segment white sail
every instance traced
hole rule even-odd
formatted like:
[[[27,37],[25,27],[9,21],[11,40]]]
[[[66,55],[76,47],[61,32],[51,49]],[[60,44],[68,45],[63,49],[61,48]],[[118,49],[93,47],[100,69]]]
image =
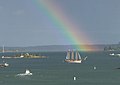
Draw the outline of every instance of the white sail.
[[[78,57],[78,53],[76,51],[76,57],[75,55],[76,58],[74,59],[78,60],[77,55]]]
[[[70,59],[69,58],[67,53],[66,59]]]
[[[79,53],[78,52],[78,57],[80,61],[81,59],[81,57]]]
[[[27,68],[25,73],[27,74],[31,73],[30,72]]]
[[[67,55],[66,58],[67,59],[69,59]]]
[[[66,59],[70,59],[70,49],[67,53]]]
[[[71,56],[72,54],[71,59],[74,60],[74,51],[72,51],[72,52]]]

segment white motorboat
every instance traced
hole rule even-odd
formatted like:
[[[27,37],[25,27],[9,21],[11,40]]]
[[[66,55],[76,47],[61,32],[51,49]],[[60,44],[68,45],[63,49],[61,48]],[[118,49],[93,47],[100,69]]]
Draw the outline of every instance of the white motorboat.
[[[16,75],[18,76],[23,76],[32,75],[32,74],[27,68],[25,72],[26,73],[22,73]]]

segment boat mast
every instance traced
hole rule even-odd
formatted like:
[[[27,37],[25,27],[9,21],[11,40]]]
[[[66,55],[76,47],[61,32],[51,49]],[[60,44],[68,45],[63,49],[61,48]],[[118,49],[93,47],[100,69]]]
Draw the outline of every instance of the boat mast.
[[[4,50],[4,46],[3,44],[3,50],[2,48],[3,55],[5,51]],[[4,55],[1,57],[4,58]]]
[[[4,44],[3,47],[3,54],[5,52],[4,49]]]

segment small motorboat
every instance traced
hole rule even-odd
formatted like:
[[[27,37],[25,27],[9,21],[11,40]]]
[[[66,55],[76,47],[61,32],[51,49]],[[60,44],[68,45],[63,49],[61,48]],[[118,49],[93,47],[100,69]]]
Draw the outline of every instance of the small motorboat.
[[[110,53],[112,54],[108,54],[112,56],[116,56],[120,57],[120,56],[119,52],[118,54]]]
[[[108,55],[114,56],[116,54],[112,53]]]
[[[16,75],[18,76],[23,76],[32,75],[32,74],[27,68],[25,72],[26,73],[22,73]]]
[[[10,65],[7,63],[3,63],[5,64],[0,64],[0,67],[8,67]]]

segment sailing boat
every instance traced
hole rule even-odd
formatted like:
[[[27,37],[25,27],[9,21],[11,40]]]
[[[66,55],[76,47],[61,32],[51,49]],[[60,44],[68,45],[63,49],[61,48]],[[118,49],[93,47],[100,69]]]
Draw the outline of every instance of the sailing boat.
[[[2,64],[4,63],[0,64],[0,67],[8,67],[9,65],[9,64],[5,62],[6,63]],[[3,46],[3,51],[2,51],[4,55],[5,50],[4,52],[4,44]],[[3,55],[2,58],[5,58]],[[3,60],[3,62],[4,62],[4,61]]]
[[[5,48],[3,44],[3,48],[2,52],[4,55],[5,51]],[[3,55],[1,58],[9,58],[11,57],[7,57]]]
[[[68,50],[67,55],[65,61],[65,62],[72,63],[81,63],[82,61],[81,57],[78,51],[75,51],[71,50],[73,51]]]
[[[4,54],[5,50],[4,52],[4,44],[3,47],[2,53]],[[1,57],[4,58],[4,56]]]

